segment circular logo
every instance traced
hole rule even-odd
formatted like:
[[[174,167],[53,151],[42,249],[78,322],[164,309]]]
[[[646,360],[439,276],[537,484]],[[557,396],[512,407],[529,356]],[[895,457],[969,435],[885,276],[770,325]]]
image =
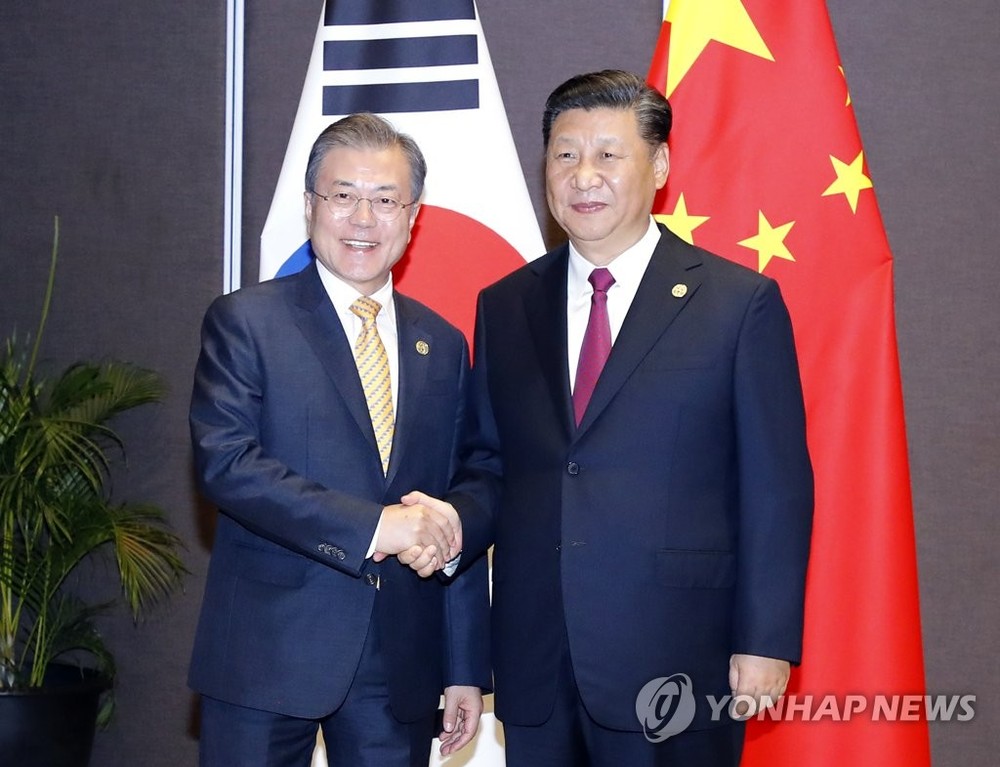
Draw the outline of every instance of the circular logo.
[[[636,699],[636,715],[643,727],[644,735],[649,742],[658,743],[685,730],[695,718],[696,704],[691,679],[685,674],[681,673],[665,677],[655,678],[642,687]]]

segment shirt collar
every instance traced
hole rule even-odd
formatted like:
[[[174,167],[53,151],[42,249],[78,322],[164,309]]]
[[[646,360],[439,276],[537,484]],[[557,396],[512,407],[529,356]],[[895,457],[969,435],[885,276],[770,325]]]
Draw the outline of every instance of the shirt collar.
[[[615,280],[615,285],[611,288],[628,287],[634,293],[647,267],[660,238],[660,232],[654,218],[650,216],[647,231],[637,242],[612,260],[607,266]],[[572,243],[569,244],[568,293],[570,297],[590,294],[594,291],[588,280],[589,275],[596,267],[579,253]]]
[[[361,295],[356,288],[348,284],[331,272],[318,258],[314,260],[322,283],[338,315],[356,317],[349,309],[356,299]],[[391,271],[386,283],[369,296],[382,306],[379,315],[379,319],[394,320],[393,281]]]

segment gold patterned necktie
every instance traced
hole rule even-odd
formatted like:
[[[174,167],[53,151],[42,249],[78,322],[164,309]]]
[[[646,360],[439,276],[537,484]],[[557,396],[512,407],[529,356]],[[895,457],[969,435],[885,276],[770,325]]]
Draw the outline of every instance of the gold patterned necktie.
[[[350,307],[351,311],[362,320],[362,329],[355,343],[355,358],[366,399],[384,473],[387,473],[394,429],[394,418],[388,357],[376,326],[376,318],[382,307],[377,301],[362,295]]]

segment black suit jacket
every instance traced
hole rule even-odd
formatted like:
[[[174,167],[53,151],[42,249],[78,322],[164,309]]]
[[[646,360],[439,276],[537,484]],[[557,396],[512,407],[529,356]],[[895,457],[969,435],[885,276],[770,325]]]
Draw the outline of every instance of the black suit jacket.
[[[365,558],[382,508],[414,489],[443,494],[455,469],[457,431],[463,415],[462,392],[468,369],[467,345],[460,332],[421,304],[395,293],[399,346],[399,381],[395,432],[388,476],[384,476],[352,350],[316,270],[312,264],[299,274],[250,287],[216,300],[206,314],[190,412],[196,466],[206,495],[221,508],[190,671],[189,684],[200,693],[239,705],[301,717],[318,718],[336,710],[348,692],[371,621],[378,621],[388,665],[391,705],[398,719],[411,720],[435,710],[444,685],[461,684],[488,686],[488,600],[485,559],[473,563],[473,571],[447,585],[440,578],[422,579],[392,558],[377,566]]]
[[[804,586],[812,512],[812,474],[805,441],[804,411],[790,321],[776,282],[687,244],[661,226],[661,237],[578,429],[573,417],[566,349],[567,245],[529,264],[481,293],[478,308],[466,466],[451,498],[463,516],[465,550],[472,553],[495,542],[493,581],[493,639],[497,713],[505,723],[538,724],[552,712],[555,661],[567,636],[577,683],[589,713],[601,724],[623,730],[641,730],[635,711],[637,692],[652,679],[683,672],[691,678],[699,709],[693,728],[711,725],[705,695],[728,695],[728,660],[733,652],[796,660],[800,657]]]

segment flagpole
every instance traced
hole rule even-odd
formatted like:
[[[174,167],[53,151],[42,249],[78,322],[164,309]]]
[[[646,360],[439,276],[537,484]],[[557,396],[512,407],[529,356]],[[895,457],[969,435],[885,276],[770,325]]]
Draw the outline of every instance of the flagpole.
[[[243,132],[244,29],[244,0],[229,0],[227,7],[226,92],[224,222],[224,255],[223,292],[228,293],[239,288],[241,283],[242,188],[243,154],[242,138]]]

